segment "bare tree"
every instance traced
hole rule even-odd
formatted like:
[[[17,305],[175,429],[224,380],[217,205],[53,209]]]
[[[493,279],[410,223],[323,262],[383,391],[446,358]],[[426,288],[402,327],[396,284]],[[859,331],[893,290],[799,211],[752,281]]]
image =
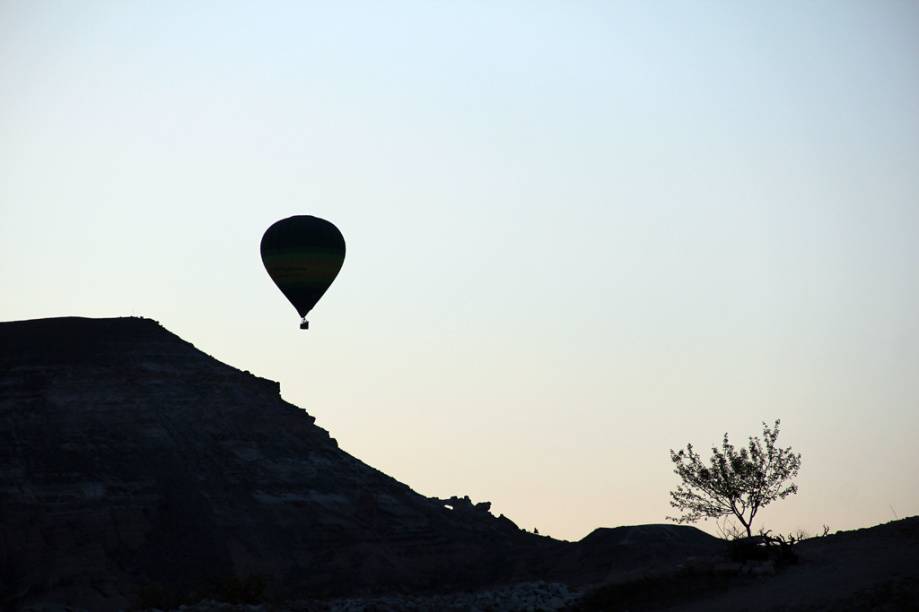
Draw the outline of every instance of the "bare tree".
[[[791,448],[776,448],[780,420],[776,420],[772,429],[763,422],[763,440],[750,436],[747,447],[736,451],[725,433],[720,450],[714,446],[708,467],[704,464],[700,455],[688,443],[685,450],[670,451],[671,459],[675,465],[675,472],[683,482],[671,493],[670,505],[683,513],[678,517],[667,517],[680,523],[734,516],[744,528],[748,537],[752,536],[752,523],[759,510],[777,499],[782,499],[797,492],[797,484],[788,482],[797,475],[801,462],[801,455],[793,453]]]

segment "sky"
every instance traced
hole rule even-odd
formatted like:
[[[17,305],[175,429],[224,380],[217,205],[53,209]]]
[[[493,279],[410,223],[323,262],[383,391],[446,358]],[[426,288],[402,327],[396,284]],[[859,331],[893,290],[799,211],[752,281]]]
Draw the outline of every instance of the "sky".
[[[912,2],[445,2],[0,2],[0,321],[72,315],[150,317],[221,361],[279,382],[284,399],[304,408],[350,453],[428,496],[469,495],[528,529],[575,541],[597,527],[665,522],[676,478],[667,452],[691,443],[707,449],[727,432],[739,443],[780,417],[780,443],[802,453],[798,494],[765,509],[754,524],[780,531],[857,528],[919,513],[919,136],[919,4]],[[341,274],[311,314],[309,332],[264,271],[258,252],[261,235],[276,219],[308,213],[334,222],[349,248]]]

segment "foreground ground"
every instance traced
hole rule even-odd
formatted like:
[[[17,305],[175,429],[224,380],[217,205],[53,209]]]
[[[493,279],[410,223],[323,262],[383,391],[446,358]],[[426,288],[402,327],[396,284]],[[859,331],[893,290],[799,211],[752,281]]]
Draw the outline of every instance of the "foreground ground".
[[[633,573],[622,570],[607,581],[578,591],[560,583],[532,582],[479,591],[432,595],[401,595],[290,602],[278,605],[234,605],[208,601],[178,609],[190,612],[210,610],[241,611],[382,612],[442,610],[465,611],[642,611],[697,612],[720,611],[772,611],[801,612],[865,610],[878,611],[919,611],[919,516],[883,525],[806,540],[795,546],[797,561],[787,564],[764,561],[738,563],[721,556],[688,559],[680,564]]]

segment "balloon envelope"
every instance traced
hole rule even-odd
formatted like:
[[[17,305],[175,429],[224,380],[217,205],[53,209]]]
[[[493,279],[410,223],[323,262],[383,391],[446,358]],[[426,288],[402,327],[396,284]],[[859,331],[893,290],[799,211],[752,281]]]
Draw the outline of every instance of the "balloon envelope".
[[[270,277],[303,318],[312,309],[334,280],[342,267],[345,254],[345,243],[342,234],[331,222],[312,216],[303,215],[290,217],[276,222],[268,228],[262,238],[260,248],[263,263]]]

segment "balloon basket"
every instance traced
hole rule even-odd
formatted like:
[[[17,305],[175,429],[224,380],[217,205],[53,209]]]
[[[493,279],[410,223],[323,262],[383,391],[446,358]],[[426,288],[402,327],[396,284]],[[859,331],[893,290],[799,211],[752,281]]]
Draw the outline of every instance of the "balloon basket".
[[[304,319],[305,320],[302,320],[299,326],[300,330],[305,330],[309,329],[309,322]]]

